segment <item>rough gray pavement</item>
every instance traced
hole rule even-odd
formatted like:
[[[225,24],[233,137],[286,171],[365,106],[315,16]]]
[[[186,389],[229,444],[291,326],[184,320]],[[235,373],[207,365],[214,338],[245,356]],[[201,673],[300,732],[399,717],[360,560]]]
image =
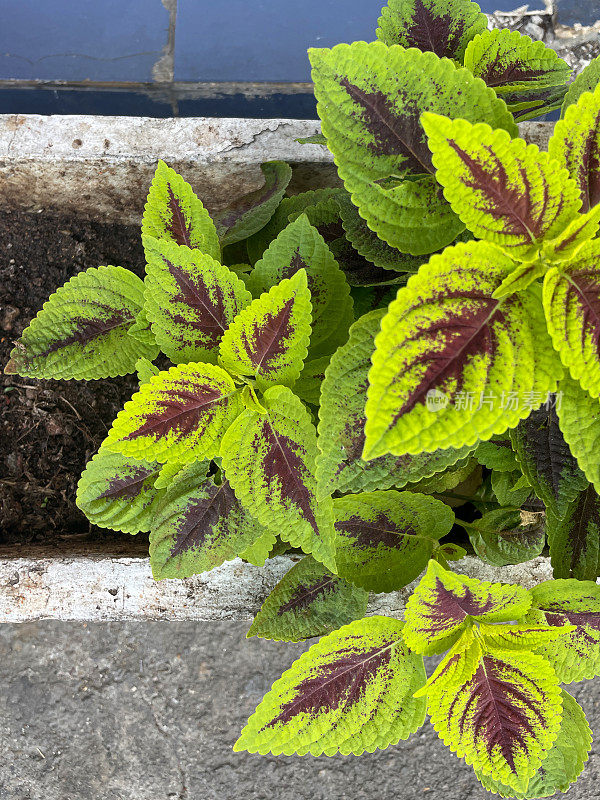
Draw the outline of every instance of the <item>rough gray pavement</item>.
[[[336,800],[349,797],[353,800],[461,800],[490,797],[476,782],[470,769],[445,749],[428,723],[411,739],[385,751],[361,757],[305,758],[253,756],[233,753],[231,748],[244,722],[271,684],[306,647],[244,639],[247,626],[242,623],[124,623],[96,624],[45,622],[0,626],[0,800],[288,800]],[[594,747],[586,772],[569,795],[569,800],[590,800],[600,797],[600,760]],[[580,684],[575,691],[600,739],[600,685]]]

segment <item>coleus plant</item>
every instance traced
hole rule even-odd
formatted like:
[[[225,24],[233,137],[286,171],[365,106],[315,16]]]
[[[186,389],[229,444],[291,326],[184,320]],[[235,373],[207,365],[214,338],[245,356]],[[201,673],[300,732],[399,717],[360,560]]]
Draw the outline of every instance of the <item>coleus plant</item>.
[[[238,557],[256,565],[289,550],[304,554],[267,597],[247,635],[286,641],[323,637],[273,685],[234,747],[260,753],[325,755],[371,752],[403,740],[422,725],[427,711],[441,739],[471,766],[484,787],[507,797],[543,797],[568,788],[581,772],[592,742],[582,709],[559,685],[600,675],[600,469],[595,444],[600,438],[600,204],[600,68],[595,61],[566,89],[569,68],[551,50],[517,33],[490,30],[477,5],[463,0],[391,0],[379,20],[378,41],[310,51],[323,135],[306,140],[329,147],[344,185],[286,196],[292,170],[280,161],[262,164],[264,185],[211,217],[187,182],[161,161],[152,183],[141,227],[147,267],[144,281],[121,267],[105,266],[78,274],[52,296],[16,344],[5,371],[35,378],[94,379],[136,373],[140,384],[81,477],[76,501],[92,523],[128,533],[149,532],[152,572],[157,579],[188,577]],[[449,570],[468,550],[493,567],[524,562],[545,552],[548,545],[555,579],[532,589],[484,582]],[[561,105],[562,114],[546,153],[518,138],[517,123]],[[405,621],[366,614],[369,594],[399,590],[424,573],[406,604]],[[427,680],[422,657],[445,655]]]

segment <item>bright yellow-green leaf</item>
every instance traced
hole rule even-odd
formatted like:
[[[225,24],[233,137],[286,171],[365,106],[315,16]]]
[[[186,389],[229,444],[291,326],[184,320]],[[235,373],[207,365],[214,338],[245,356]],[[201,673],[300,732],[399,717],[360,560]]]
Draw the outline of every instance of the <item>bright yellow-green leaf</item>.
[[[497,301],[493,295],[514,263],[497,247],[486,242],[472,242],[449,248],[429,260],[398,294],[381,323],[369,378],[365,454],[367,460],[388,453],[399,455],[474,444],[479,440],[486,440],[514,426],[547,399],[548,392],[554,391],[561,372],[549,341],[538,295],[530,290]]]
[[[493,128],[483,123],[474,125],[466,120],[453,120],[428,112],[422,118],[438,180],[444,188],[444,195],[457,215],[475,236],[498,244],[515,259],[528,260],[534,258],[543,241],[558,236],[575,217],[581,205],[577,186],[569,177],[566,169],[535,145],[518,138],[512,139],[507,131]]]

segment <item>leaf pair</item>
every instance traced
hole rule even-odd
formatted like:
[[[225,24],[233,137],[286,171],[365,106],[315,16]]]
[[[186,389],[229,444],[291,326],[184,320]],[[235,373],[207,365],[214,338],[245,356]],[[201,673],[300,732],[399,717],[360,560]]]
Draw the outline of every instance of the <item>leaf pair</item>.
[[[209,461],[197,461],[187,465],[164,465],[134,459],[102,448],[88,464],[78,484],[77,504],[91,521],[100,526],[135,534],[141,531],[150,531],[150,557],[154,578],[182,578],[209,570],[241,554],[254,563],[263,563],[275,541],[275,536],[264,529],[242,508],[227,480],[216,482],[214,475],[208,476]]]
[[[146,284],[146,313],[152,324],[152,329],[161,348],[175,363],[194,361],[216,362],[219,355],[219,343],[235,318],[250,302],[252,294],[256,297],[272,289],[284,279],[292,279],[300,269],[306,270],[312,306],[312,329],[310,341],[309,361],[330,355],[345,339],[352,320],[352,303],[346,281],[321,235],[309,222],[304,214],[289,224],[284,224],[243,282],[233,271],[218,263],[214,256],[196,249],[191,250],[177,245],[172,236],[157,237],[162,231],[146,223],[143,230],[148,266]],[[181,196],[181,204],[199,202],[187,184],[179,187],[176,174],[163,165],[159,169],[149,196],[146,215],[154,208],[154,213],[168,214],[158,190],[162,181],[168,180]],[[279,324],[284,335],[290,324],[295,325],[298,320],[273,319],[274,348],[280,336],[275,332]],[[234,337],[252,332],[239,330],[240,323],[228,335],[226,349],[231,352]],[[190,229],[203,228],[208,224],[204,217],[189,220]],[[276,213],[267,228],[278,225]],[[281,382],[293,382],[291,375]]]
[[[213,364],[192,363],[178,366],[151,378],[130,401],[116,419],[105,443],[105,448],[136,458],[150,456],[160,462],[188,463],[221,456],[226,476],[242,505],[260,525],[275,531],[292,544],[310,552],[334,570],[332,512],[330,498],[317,503],[315,477],[316,433],[307,412],[298,398],[284,385],[269,386],[261,400],[249,404],[229,373]],[[244,361],[245,350],[235,351],[224,351],[223,363],[235,365],[239,372],[256,364],[250,360]],[[268,294],[276,294],[285,284],[305,286],[306,276],[301,272],[291,280],[285,280]],[[255,329],[245,325],[242,311],[240,340],[249,346]],[[267,374],[265,369],[271,362],[260,361],[262,378]],[[248,307],[248,312],[263,302],[263,296]],[[177,513],[184,519],[184,513],[181,508]],[[230,514],[228,524],[235,526]],[[194,499],[186,496],[186,504]]]
[[[426,684],[417,692],[417,696],[426,695],[432,723],[445,744],[474,767],[477,776],[486,787],[511,797],[535,797],[552,793],[576,779],[587,757],[591,739],[583,712],[571,697],[559,689],[560,674],[554,672],[552,654],[568,646],[569,638],[577,635],[577,627],[558,615],[551,617],[531,608],[551,594],[542,591],[532,596],[521,587],[487,583],[452,574],[433,562],[407,604],[404,634],[407,644],[418,652],[433,653],[451,648]]]
[[[443,198],[434,177],[431,157],[420,121],[421,113],[430,110],[475,121],[486,120],[516,135],[516,127],[504,103],[469,72],[434,54],[376,42],[370,43],[358,42],[351,45],[338,45],[330,50],[309,50],[322,129],[347,191],[370,228],[384,241],[404,252],[416,255],[433,252],[454,240],[464,227]]]
[[[425,114],[423,119],[438,176],[449,202],[474,235],[488,240],[456,246],[433,258],[399,292],[382,324],[370,375],[365,457],[419,452],[441,446],[459,447],[504,432],[544,402],[562,374],[553,353],[555,349],[564,365],[595,398],[600,392],[600,366],[596,307],[599,291],[596,273],[597,241],[588,241],[600,224],[600,206],[594,206],[585,214],[578,214],[585,188],[593,184],[594,170],[573,147],[565,127],[556,131],[550,148],[555,158],[486,125]],[[600,94],[581,96],[582,110],[592,101],[600,110]],[[542,297],[533,284],[544,276]],[[590,141],[600,134],[588,124]],[[575,179],[583,169],[588,178]],[[555,347],[550,350],[547,330]],[[578,104],[567,112],[577,114]]]
[[[253,301],[240,280],[226,268],[196,251],[168,242],[152,240],[147,245],[150,255],[147,312],[162,348],[173,358],[177,343],[184,345],[182,352],[222,364],[193,362],[179,365],[150,378],[119,415],[107,439],[107,445],[133,457],[152,452],[157,461],[188,461],[215,457],[219,452],[221,437],[243,408],[242,397],[234,379],[253,379],[261,390],[277,385],[293,385],[302,369],[311,333],[311,303],[305,270],[301,269],[290,278],[285,279]],[[181,287],[187,287],[188,294],[180,300]]]
[[[387,244],[411,254],[430,253],[452,242],[461,231],[460,222],[445,202],[434,179],[431,161],[419,119],[423,112],[431,111],[476,122],[483,121],[516,135],[511,111],[524,120],[558,107],[563,99],[570,68],[552,49],[517,32],[487,30],[487,19],[476,4],[463,0],[391,0],[383,10],[376,33],[380,41],[309,50],[324,139],[335,158],[341,179],[371,230]],[[460,69],[450,59],[465,64]]]
[[[516,31],[502,30],[487,30],[487,19],[478,6],[468,0],[390,0],[382,12],[377,31],[378,38],[389,45],[395,44],[434,52],[439,56],[453,59],[461,63],[477,77],[481,78],[503,98],[512,112],[520,119],[526,119],[540,115],[560,106],[570,72],[568,65],[550,48]]]

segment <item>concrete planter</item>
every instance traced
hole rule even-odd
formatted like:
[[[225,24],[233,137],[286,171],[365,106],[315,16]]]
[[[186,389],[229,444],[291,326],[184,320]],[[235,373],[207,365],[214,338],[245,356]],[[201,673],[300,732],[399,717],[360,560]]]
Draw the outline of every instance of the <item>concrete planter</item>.
[[[103,221],[139,223],[155,166],[160,157],[180,172],[192,185],[211,211],[262,185],[259,163],[274,159],[286,160],[293,166],[292,192],[336,184],[337,177],[331,156],[322,146],[298,144],[295,139],[319,132],[318,121],[190,118],[161,120],[148,118],[0,115],[0,202],[4,208],[59,211]],[[294,562],[294,558],[276,557],[260,569],[236,560],[207,573],[187,579],[153,582],[148,559],[132,539],[131,545],[110,552],[99,543],[93,547],[71,545],[68,550],[36,547],[0,547],[0,623],[52,618],[65,620],[188,619],[250,619],[276,583]],[[471,557],[454,565],[458,571],[487,580],[524,583],[527,587],[552,576],[548,560],[540,557],[526,564],[494,570]],[[399,592],[373,596],[368,613],[400,615],[411,586]],[[523,136],[545,148],[552,125],[528,122],[520,127]]]

